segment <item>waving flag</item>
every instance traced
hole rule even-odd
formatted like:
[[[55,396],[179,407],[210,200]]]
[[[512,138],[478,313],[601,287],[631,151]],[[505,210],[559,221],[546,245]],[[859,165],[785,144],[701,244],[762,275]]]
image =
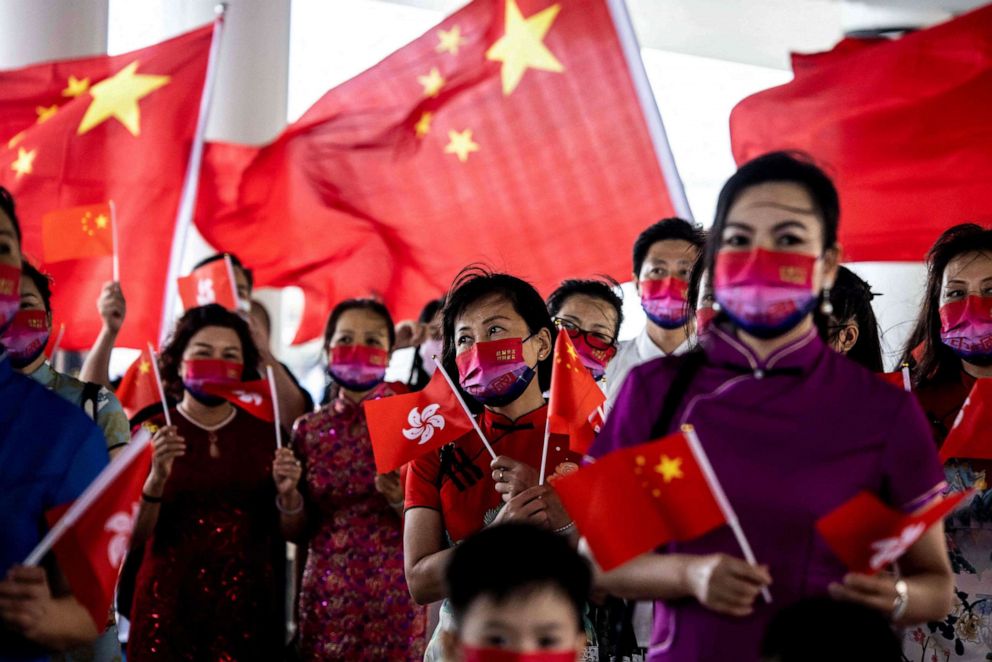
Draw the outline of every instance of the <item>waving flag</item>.
[[[352,296],[378,295],[399,318],[416,316],[422,302],[435,297],[464,265],[480,260],[526,278],[542,289],[551,289],[562,279],[595,271],[620,277],[629,275],[629,245],[642,229],[662,216],[689,214],[622,3],[609,0],[476,0],[377,65],[326,94],[274,142],[262,147],[216,144],[207,147],[198,203],[197,226],[212,245],[235,253],[253,269],[259,286],[301,286],[306,304],[296,341],[319,337],[327,312],[337,300]]]
[[[225,255],[223,260],[218,260],[199,267],[187,276],[178,279],[178,290],[184,309],[188,310],[195,307],[216,303],[232,311],[238,311],[238,294],[232,264],[229,256]]]
[[[128,368],[122,378],[116,394],[127,416],[132,417],[143,409],[159,402],[159,395],[152,364],[153,358],[146,346],[135,361]]]
[[[209,394],[224,398],[232,404],[246,411],[257,418],[269,422],[275,422],[275,416],[270,387],[268,380],[261,379],[245,382],[229,383],[204,383],[202,389]]]
[[[992,379],[977,379],[956,420],[939,451],[939,457],[945,463],[953,458],[962,458],[992,460]]]
[[[561,328],[556,342],[549,400],[549,429],[552,434],[568,434],[570,450],[586,455],[603,421],[603,407],[606,397],[580,359],[566,330]]]

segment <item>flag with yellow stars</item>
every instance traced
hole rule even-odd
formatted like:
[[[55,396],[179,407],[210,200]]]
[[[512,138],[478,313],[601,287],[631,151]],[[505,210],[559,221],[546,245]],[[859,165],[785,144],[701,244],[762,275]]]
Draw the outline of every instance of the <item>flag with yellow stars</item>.
[[[175,220],[196,126],[213,27],[205,27],[150,47],[112,57],[100,56],[52,62],[0,73],[0,185],[13,192],[23,231],[24,256],[53,276],[53,314],[56,322],[67,326],[61,347],[71,350],[88,349],[99,334],[101,320],[93,311],[102,286],[113,274],[114,232],[116,228],[122,289],[128,298],[128,314],[117,345],[136,347],[159,334]],[[111,216],[106,202],[114,201],[115,214]]]
[[[640,230],[675,210],[607,0],[475,0],[377,65],[328,92],[268,146],[208,145],[201,181],[196,224],[211,244],[235,253],[253,267],[259,286],[301,286],[307,299],[297,341],[320,337],[327,310],[344,297],[378,295],[400,318],[415,316],[424,302],[437,297],[465,264],[481,261],[526,278],[547,292],[565,277],[607,273],[624,280],[630,275],[629,247]]]
[[[129,418],[133,418],[139,412],[147,407],[160,403],[158,388],[152,364],[153,358],[149,351],[147,343],[139,356],[126,371],[117,390],[116,395]]]
[[[559,332],[555,345],[549,399],[548,419],[551,433],[568,435],[570,451],[587,454],[604,419],[603,406],[606,400],[605,395],[581,360],[567,331],[563,327]]]
[[[681,542],[699,538],[727,521],[707,478],[700,466],[684,433],[678,432],[662,439],[610,453],[595,463],[557,481],[555,487],[566,509],[589,544],[597,563],[605,570],[610,570],[636,557],[672,542]]]

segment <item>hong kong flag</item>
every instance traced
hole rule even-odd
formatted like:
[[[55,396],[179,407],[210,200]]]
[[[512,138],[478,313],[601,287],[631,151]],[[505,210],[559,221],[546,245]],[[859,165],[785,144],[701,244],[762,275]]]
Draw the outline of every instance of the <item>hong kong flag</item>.
[[[320,337],[328,309],[345,297],[377,295],[399,318],[412,317],[468,263],[484,262],[527,279],[548,292],[563,278],[602,272],[622,279],[629,275],[629,245],[645,227],[659,218],[688,212],[623,3],[612,0],[476,0],[377,65],[327,93],[273,143],[262,147],[210,144],[204,158],[196,223],[208,242],[236,254],[253,268],[259,286],[301,286],[306,304],[296,341]]]
[[[205,382],[201,389],[209,394],[224,398],[234,405],[246,411],[259,419],[269,422],[275,422],[274,408],[271,396],[270,383],[265,379],[233,383],[215,383]]]
[[[891,508],[870,492],[862,492],[817,521],[816,529],[836,555],[851,571],[869,574],[875,574],[896,561],[925,533],[928,528],[954,510],[971,492],[959,492],[945,498],[919,513],[907,514]]]
[[[473,430],[472,421],[439,366],[425,388],[418,392],[365,401],[364,406],[377,469],[380,474],[391,472],[418,457],[454,441]]]
[[[232,262],[229,256],[225,255],[223,260],[214,261],[200,267],[177,281],[179,293],[184,309],[188,310],[195,307],[215,303],[233,311],[238,310],[238,297]]]
[[[945,462],[953,458],[962,458],[992,460],[992,379],[977,379],[956,420],[940,449],[939,454],[940,459]]]

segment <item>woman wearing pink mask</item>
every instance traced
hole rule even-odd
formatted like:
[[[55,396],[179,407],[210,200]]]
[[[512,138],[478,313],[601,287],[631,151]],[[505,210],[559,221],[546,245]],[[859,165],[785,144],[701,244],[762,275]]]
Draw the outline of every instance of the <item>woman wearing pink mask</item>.
[[[617,352],[617,337],[623,321],[622,300],[619,294],[619,284],[611,280],[585,280],[571,279],[563,282],[547,299],[548,312],[556,324],[566,329],[583,364],[602,387],[607,367]]]
[[[913,365],[914,391],[929,418],[938,444],[942,443],[976,380],[992,377],[992,230],[975,224],[963,224],[947,229],[929,252],[926,295],[916,327],[907,345],[904,359]],[[992,626],[987,605],[992,599],[991,561],[989,553],[992,548],[992,519],[987,504],[990,498],[987,485],[992,473],[992,462],[954,458],[945,467],[945,475],[952,490],[978,489],[970,505],[945,520],[957,592],[953,608],[947,616],[932,619],[939,622],[935,631],[927,627],[914,629],[907,634],[905,649],[911,660],[934,654],[944,659],[946,651],[956,661],[986,660],[992,653],[992,642],[979,634]]]
[[[746,563],[730,527],[722,527],[692,541],[674,544],[636,559],[601,578],[602,587],[623,597],[656,599],[654,632],[648,658],[653,662],[758,661],[761,635],[778,609],[807,597],[826,596],[856,602],[881,611],[900,627],[941,617],[950,605],[952,582],[941,525],[931,528],[899,559],[900,578],[849,573],[815,530],[815,521],[866,489],[890,505],[910,513],[938,498],[945,485],[925,417],[914,398],[829,348],[819,337],[811,316],[834,281],[840,250],[837,240],[839,201],[831,180],[815,165],[786,153],[771,153],[743,165],[722,189],[704,258],[720,311],[700,349],[683,357],[660,359],[633,369],[592,452],[595,456],[663,436],[692,423],[757,558],[757,566]],[[762,600],[761,589],[769,589],[774,602]]]
[[[443,364],[449,375],[455,377],[468,405],[479,413],[479,425],[498,457],[494,461],[475,434],[411,462],[407,478],[404,555],[409,590],[418,603],[427,604],[447,597],[443,574],[453,546],[471,534],[495,522],[526,521],[542,526],[578,542],[575,528],[551,486],[558,476],[578,469],[579,455],[569,452],[567,438],[551,436],[544,484],[538,486],[547,409],[542,393],[550,387],[554,329],[542,298],[530,284],[512,276],[471,267],[460,274],[446,297],[443,318],[444,347]],[[443,605],[438,633],[451,628],[451,610]],[[440,655],[439,634],[435,634],[425,659],[434,660]]]
[[[248,327],[241,317],[215,304],[187,310],[160,356],[161,375],[168,394],[178,403],[170,412],[173,426],[165,426],[161,414],[143,424],[153,430],[153,466],[144,487],[132,542],[132,553],[144,553],[135,583],[128,651],[128,660],[205,659],[219,660],[280,659],[284,640],[283,575],[286,548],[279,528],[291,529],[304,505],[296,487],[301,468],[287,448],[276,451],[273,426],[206,392],[209,385],[225,385],[258,378],[254,368],[259,358]]]
[[[308,547],[299,600],[299,653],[302,660],[422,660],[425,642],[426,612],[412,601],[403,576],[402,537],[403,489],[399,472],[377,476],[363,402],[407,391],[403,385],[383,382],[395,338],[394,324],[386,307],[371,299],[353,299],[337,304],[330,316],[323,336],[332,386],[330,402],[319,410],[298,420],[293,435],[294,450],[303,458],[307,513],[296,535]]]

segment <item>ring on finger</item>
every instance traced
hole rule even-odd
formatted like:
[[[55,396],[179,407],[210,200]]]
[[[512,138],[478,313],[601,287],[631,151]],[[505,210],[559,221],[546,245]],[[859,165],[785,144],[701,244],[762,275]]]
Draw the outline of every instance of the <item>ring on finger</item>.
[[[503,482],[504,473],[502,469],[498,470],[498,475],[496,479],[496,482]]]

